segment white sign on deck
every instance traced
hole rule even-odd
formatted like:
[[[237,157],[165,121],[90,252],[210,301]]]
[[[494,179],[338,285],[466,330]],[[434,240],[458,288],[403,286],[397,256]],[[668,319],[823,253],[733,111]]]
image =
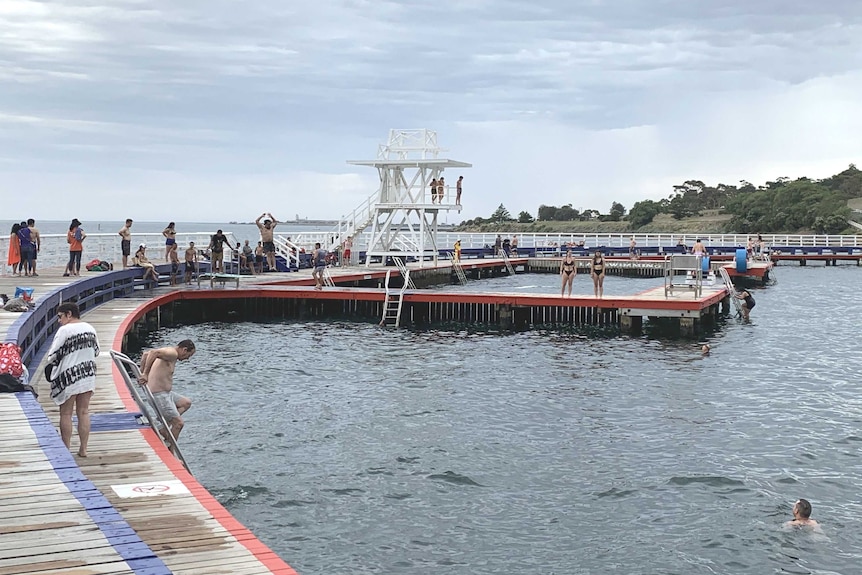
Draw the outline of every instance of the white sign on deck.
[[[116,494],[122,498],[148,497],[170,495],[186,495],[191,493],[187,488],[180,480],[158,481],[157,482],[116,485],[110,486]]]

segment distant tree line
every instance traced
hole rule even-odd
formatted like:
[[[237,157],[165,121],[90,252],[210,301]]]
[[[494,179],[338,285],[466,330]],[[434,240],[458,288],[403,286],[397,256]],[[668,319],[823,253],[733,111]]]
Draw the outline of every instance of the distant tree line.
[[[836,234],[846,230],[851,211],[847,206],[847,199],[862,198],[862,172],[852,164],[846,170],[829,178],[820,180],[779,178],[757,187],[743,179],[738,186],[723,184],[710,186],[699,180],[689,180],[673,187],[673,193],[661,200],[644,200],[635,203],[628,212],[621,203],[613,201],[607,214],[593,209],[577,210],[570,204],[559,206],[540,205],[535,219],[529,212],[521,211],[515,219],[502,203],[489,218],[477,218],[461,223],[466,226],[477,226],[483,224],[527,223],[546,221],[627,221],[633,230],[649,224],[658,214],[668,214],[677,219],[701,215],[706,210],[715,210],[732,215],[726,232],[749,233],[795,232],[802,230],[811,230],[817,233]]]

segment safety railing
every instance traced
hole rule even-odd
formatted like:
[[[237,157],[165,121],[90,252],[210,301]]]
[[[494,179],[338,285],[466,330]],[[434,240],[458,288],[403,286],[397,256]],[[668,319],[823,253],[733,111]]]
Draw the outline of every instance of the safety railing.
[[[396,256],[396,257],[391,258],[395,264],[401,275],[405,280],[406,284],[409,289],[416,289],[415,284],[410,276],[408,267],[402,258]]]
[[[664,281],[665,297],[671,295],[675,287],[687,287],[694,290],[695,297],[700,297],[702,293],[703,279],[703,258],[699,255],[669,255],[665,257],[664,270]],[[684,274],[682,282],[677,282],[678,271]],[[693,282],[688,279],[693,277]]]

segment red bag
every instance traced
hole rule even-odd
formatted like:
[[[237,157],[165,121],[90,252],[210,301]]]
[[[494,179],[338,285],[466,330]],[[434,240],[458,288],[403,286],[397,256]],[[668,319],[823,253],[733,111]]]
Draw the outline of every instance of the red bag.
[[[16,378],[20,378],[24,372],[24,367],[21,358],[19,346],[15,343],[8,342],[0,344],[0,374],[9,374]]]

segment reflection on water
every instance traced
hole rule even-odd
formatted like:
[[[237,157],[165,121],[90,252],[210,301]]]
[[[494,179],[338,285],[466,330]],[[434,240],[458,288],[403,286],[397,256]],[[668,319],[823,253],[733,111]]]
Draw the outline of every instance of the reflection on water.
[[[684,341],[536,332],[503,335],[457,331],[413,332],[352,323],[212,324],[182,327],[155,334],[154,344],[194,338],[199,350],[191,362],[178,366],[177,386],[195,400],[184,431],[184,450],[200,480],[244,523],[304,575],[363,572],[400,573],[859,573],[862,413],[857,295],[862,273],[858,268],[780,268],[781,284],[756,293],[758,304],[748,325],[731,319],[709,339],[712,355],[701,357],[698,344]],[[798,497],[811,500],[826,537],[781,529]],[[554,276],[500,278],[492,291],[514,291],[519,285],[537,285]],[[640,291],[652,280],[608,278],[605,290]]]

